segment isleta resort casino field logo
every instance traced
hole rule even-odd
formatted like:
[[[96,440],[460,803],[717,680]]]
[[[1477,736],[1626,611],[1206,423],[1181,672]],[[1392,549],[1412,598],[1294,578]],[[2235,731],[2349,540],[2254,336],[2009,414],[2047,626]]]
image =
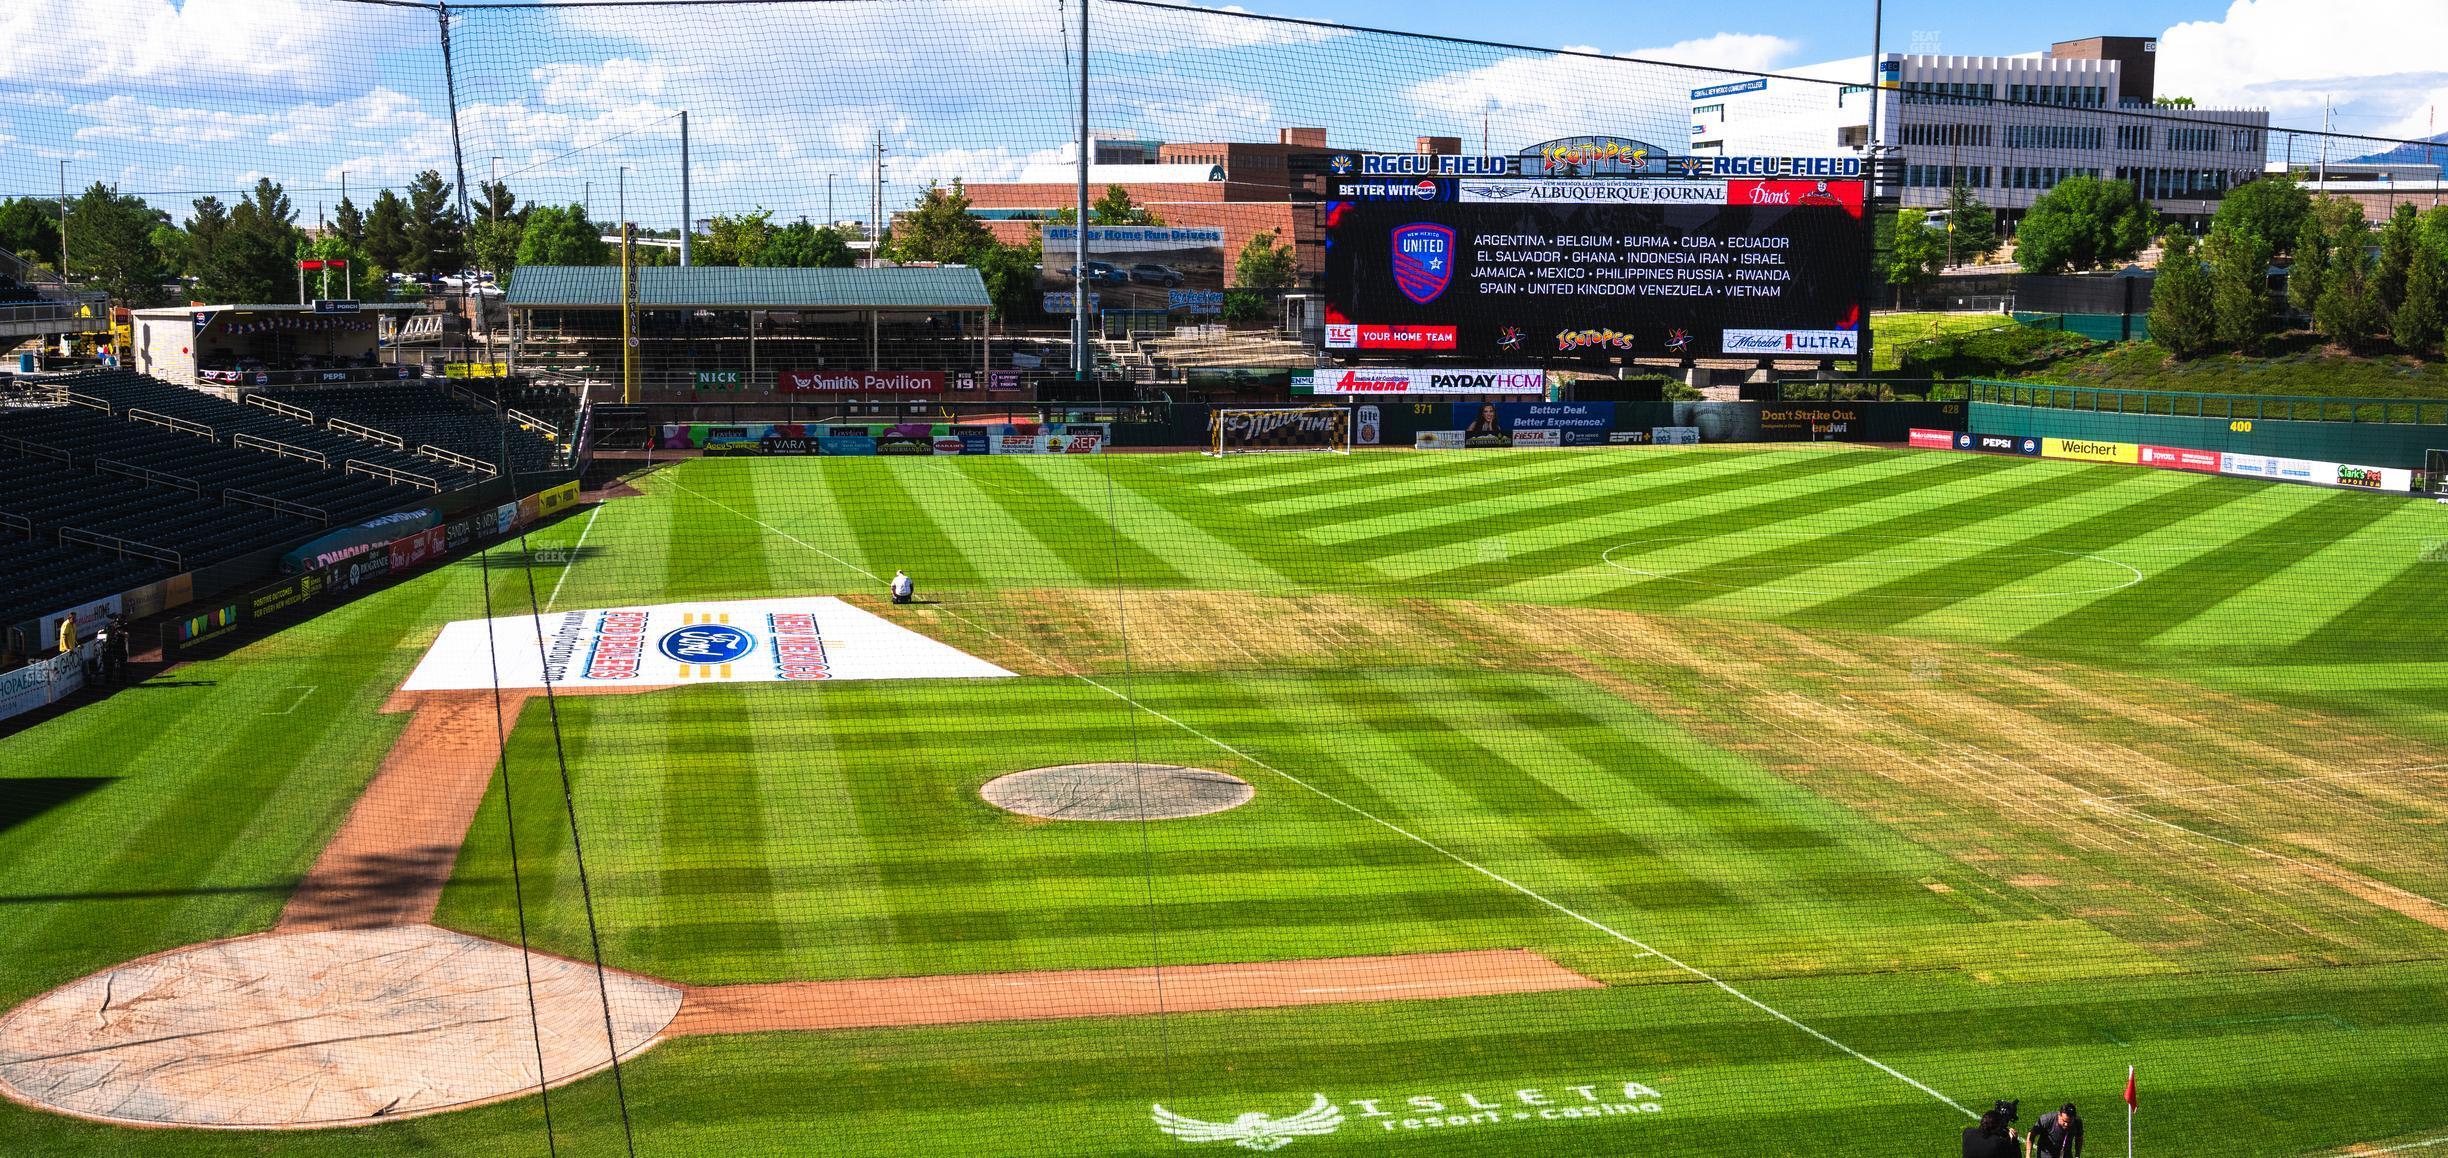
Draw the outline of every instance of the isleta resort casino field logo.
[[[1373,1126],[1388,1133],[1583,1122],[1663,1112],[1663,1094],[1643,1083],[1627,1081],[1522,1088],[1497,1092],[1482,1091],[1349,1099],[1339,1102],[1320,1092],[1308,1108],[1281,1118],[1260,1110],[1243,1113],[1227,1121],[1208,1121],[1183,1115],[1156,1103],[1152,1108],[1151,1120],[1160,1131],[1189,1143],[1230,1142],[1241,1148],[1264,1152],[1278,1150],[1301,1138],[1334,1134],[1348,1125],[1364,1130]]]

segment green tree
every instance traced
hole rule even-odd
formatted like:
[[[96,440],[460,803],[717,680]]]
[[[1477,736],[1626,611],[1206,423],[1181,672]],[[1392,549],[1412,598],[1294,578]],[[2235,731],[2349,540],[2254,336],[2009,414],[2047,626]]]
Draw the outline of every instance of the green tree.
[[[856,256],[846,232],[834,226],[815,226],[802,217],[791,224],[774,231],[757,263],[765,266],[787,268],[848,268],[855,265]]]
[[[2311,212],[2311,198],[2291,176],[2280,174],[2249,181],[2229,191],[2221,201],[2211,224],[2214,233],[2223,231],[2241,236],[2265,247],[2273,254],[2287,252],[2301,234],[2302,226]]]
[[[515,261],[515,265],[549,265],[594,266],[610,264],[616,259],[612,247],[602,240],[603,227],[589,220],[583,206],[573,204],[566,207],[530,205]]]
[[[1233,281],[1236,287],[1254,290],[1282,290],[1290,288],[1295,282],[1298,270],[1296,254],[1290,246],[1278,245],[1276,233],[1270,230],[1259,232],[1250,237],[1236,258]]]
[[[930,184],[917,206],[900,217],[883,245],[884,257],[897,262],[927,262],[970,265],[995,242],[989,229],[969,213],[970,202],[961,181],[956,178],[948,189]]]
[[[437,170],[427,170],[419,174],[409,185],[406,228],[409,245],[406,268],[428,276],[458,271],[467,264],[466,224],[451,198],[453,186],[443,181]]]
[[[2089,269],[2129,259],[2146,247],[2156,226],[2156,213],[2137,197],[2131,182],[2075,175],[2042,194],[2027,213],[2017,232],[2017,261],[2026,273],[2050,274]]]
[[[335,208],[332,231],[346,240],[351,246],[362,249],[365,243],[366,226],[362,212],[345,194]]]
[[[1270,317],[1270,301],[1266,295],[1247,289],[1232,289],[1225,292],[1221,313],[1222,320],[1229,325],[1249,326],[1265,323]]]
[[[1163,225],[1162,219],[1154,213],[1136,204],[1125,187],[1117,184],[1109,186],[1099,198],[1091,204],[1091,224],[1100,226]]]
[[[2379,254],[2374,273],[2374,282],[2380,308],[2392,316],[2405,299],[2408,276],[2416,255],[2421,248],[2419,212],[2410,204],[2400,203],[2379,233]]]
[[[1938,275],[1945,262],[1945,234],[1929,225],[1926,212],[1918,209],[1903,209],[1894,214],[1890,227],[1892,235],[1887,251],[1888,257],[1884,271],[1887,282],[1895,287],[1899,308],[1905,289],[1926,284]]]
[[[197,296],[215,303],[282,303],[297,298],[297,271],[294,264],[301,250],[303,237],[294,225],[295,210],[283,187],[265,177],[229,210],[216,238],[197,258]]]
[[[2327,340],[2353,351],[2365,348],[2387,319],[2380,305],[2370,253],[2370,231],[2358,214],[2335,234],[2321,293],[2312,315],[2317,328]]]
[[[2328,232],[2318,215],[2307,213],[2290,248],[2291,257],[2288,274],[2288,295],[2290,304],[2298,311],[2308,316],[2314,312],[2326,286],[2331,250]]]
[[[377,196],[366,221],[364,247],[369,258],[385,273],[408,271],[413,245],[409,229],[407,204],[390,189],[383,189]]]
[[[193,242],[188,233],[176,225],[165,222],[155,226],[150,235],[150,241],[165,270],[176,276],[193,268]]]
[[[505,219],[523,217],[524,211],[504,181],[493,181],[478,184],[472,212],[478,220]]]
[[[1040,268],[1043,242],[1033,235],[1026,244],[993,243],[974,263],[986,285],[994,317],[1005,320],[1035,312],[1040,299]]]
[[[1997,249],[2000,243],[1995,209],[1977,198],[1968,186],[1959,183],[1950,190],[1947,207],[1949,239],[1954,264],[1977,264],[1985,262]]]
[[[708,233],[695,244],[693,257],[699,263],[718,266],[754,266],[762,264],[765,253],[779,230],[771,223],[772,213],[760,206],[751,212],[732,215],[717,215],[711,219]]]
[[[2203,268],[2195,240],[2181,230],[2171,229],[2163,238],[2163,255],[2158,265],[2149,317],[2151,337],[2159,346],[2181,359],[2191,359],[2208,351],[2216,337],[2211,279]]]
[[[2266,276],[2271,253],[2264,242],[2239,230],[2214,228],[2210,238],[2201,249],[2208,262],[2214,341],[2219,346],[2249,352],[2258,349],[2269,332],[2270,305]]]
[[[2448,318],[2448,275],[2448,264],[2426,249],[2417,254],[2407,275],[2404,299],[2392,317],[2390,325],[2392,340],[2399,349],[2418,356],[2440,350],[2443,340],[2444,318]]]
[[[56,267],[59,253],[59,203],[53,200],[29,197],[0,200],[0,252]]]
[[[496,279],[506,279],[515,270],[523,240],[525,224],[520,216],[480,217],[467,229],[467,250],[476,268],[493,274]]]
[[[208,195],[191,202],[194,212],[184,227],[188,238],[187,261],[179,268],[191,277],[199,274],[229,230],[230,212],[216,197]]]
[[[92,282],[124,306],[151,306],[170,299],[164,285],[174,276],[152,244],[152,231],[169,219],[141,198],[121,195],[112,187],[97,181],[71,204],[68,219],[68,269],[77,280]]]

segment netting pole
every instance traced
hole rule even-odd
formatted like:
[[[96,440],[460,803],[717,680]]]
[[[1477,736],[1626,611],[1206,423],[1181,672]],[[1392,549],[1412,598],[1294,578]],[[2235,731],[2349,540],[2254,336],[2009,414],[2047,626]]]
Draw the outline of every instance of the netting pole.
[[[458,204],[463,240],[470,221],[458,100],[450,30],[450,11],[446,2],[437,4],[436,11],[439,26],[442,63],[445,76]],[[460,296],[463,309],[471,293],[470,278],[461,277]],[[490,361],[490,330],[486,329],[487,361]],[[466,348],[463,342],[459,348],[459,356],[464,359]]]
[[[1076,193],[1075,260],[1073,271],[1073,322],[1075,378],[1083,383],[1092,377],[1093,357],[1089,345],[1089,323],[1087,315],[1090,299],[1086,278],[1091,147],[1089,121],[1089,0],[1078,0],[1081,9],[1079,33],[1079,71],[1078,176]]]

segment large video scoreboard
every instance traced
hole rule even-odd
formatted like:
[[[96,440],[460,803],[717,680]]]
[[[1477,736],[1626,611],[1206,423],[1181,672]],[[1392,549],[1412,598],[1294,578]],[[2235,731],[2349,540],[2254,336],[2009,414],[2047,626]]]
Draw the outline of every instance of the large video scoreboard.
[[[1849,358],[1858,354],[1872,241],[1862,180],[1808,178],[1555,180],[1453,177],[1330,180],[1323,208],[1327,350],[1438,351],[1543,361],[1626,356]]]

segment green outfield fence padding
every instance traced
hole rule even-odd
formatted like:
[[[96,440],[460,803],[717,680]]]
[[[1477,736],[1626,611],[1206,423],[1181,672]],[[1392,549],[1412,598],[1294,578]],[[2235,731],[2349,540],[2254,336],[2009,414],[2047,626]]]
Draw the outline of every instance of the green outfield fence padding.
[[[2110,342],[2150,340],[2148,314],[2044,313],[2017,311],[2012,315],[2016,321],[2028,326],[2076,333],[2096,341]]]
[[[2293,398],[2138,391],[2109,391],[2035,383],[1975,381],[1968,410],[1969,429],[1982,434],[2081,438],[2423,470],[2427,451],[2448,446],[2448,401]]]

